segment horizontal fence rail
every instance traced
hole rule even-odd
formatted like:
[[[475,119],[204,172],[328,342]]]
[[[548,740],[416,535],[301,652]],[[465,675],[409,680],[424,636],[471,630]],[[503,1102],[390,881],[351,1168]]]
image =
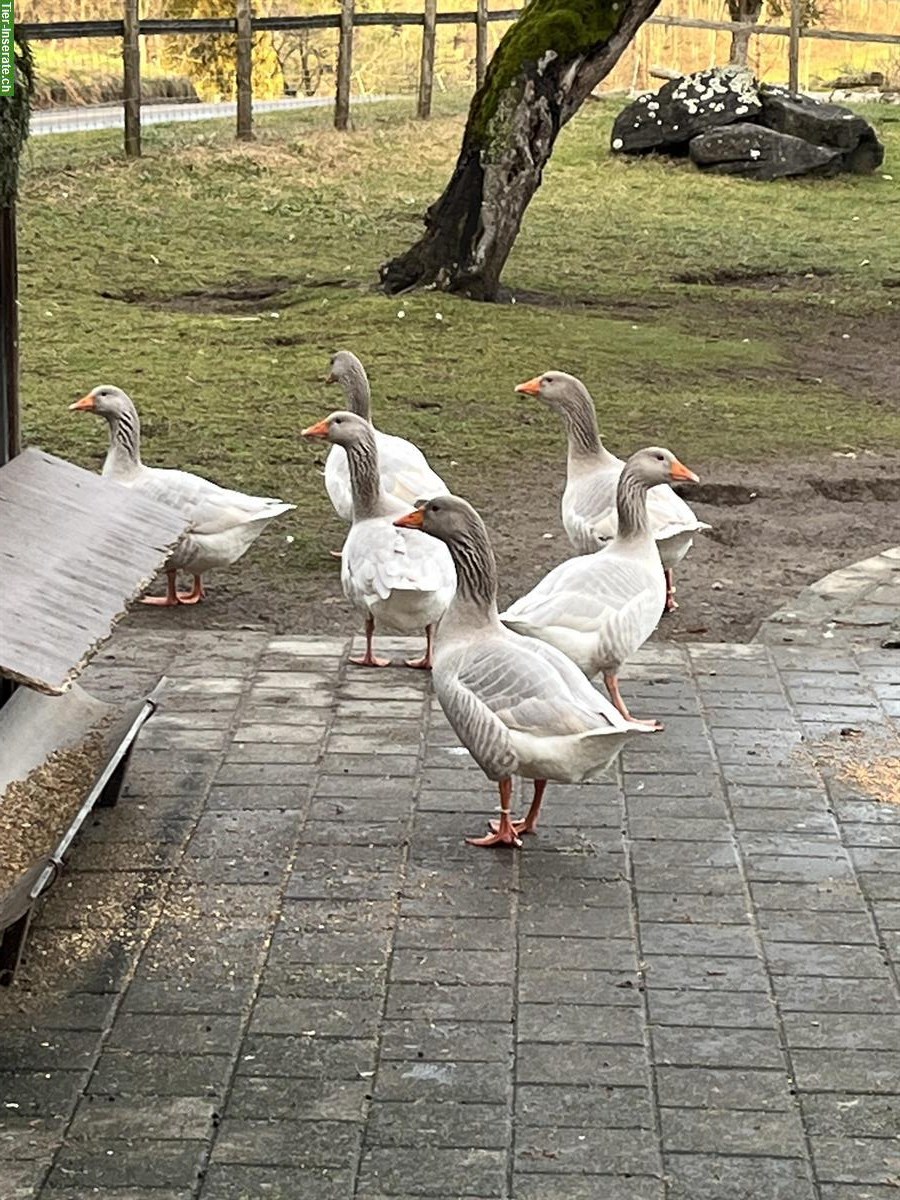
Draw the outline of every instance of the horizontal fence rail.
[[[140,118],[141,98],[139,38],[184,35],[236,36],[237,44],[235,72],[239,139],[252,138],[252,35],[329,30],[340,32],[336,70],[335,127],[342,130],[349,126],[350,84],[352,77],[353,29],[411,26],[423,28],[419,77],[417,115],[426,119],[430,114],[433,87],[436,25],[476,25],[475,78],[480,87],[487,68],[487,31],[489,22],[515,22],[522,9],[488,9],[487,0],[477,0],[477,10],[437,13],[435,0],[426,0],[423,12],[356,12],[354,0],[342,0],[341,13],[298,16],[252,16],[248,0],[235,0],[235,17],[138,19],[138,0],[123,0],[123,20],[60,21],[17,24],[17,32],[28,41],[63,41],[73,39],[120,39],[123,45],[125,122],[125,151],[129,157],[140,155]],[[646,25],[789,39],[788,58],[789,87],[798,90],[800,40],[900,45],[900,34],[820,28],[804,25],[800,0],[791,0],[789,25],[758,24],[673,15],[651,16]]]

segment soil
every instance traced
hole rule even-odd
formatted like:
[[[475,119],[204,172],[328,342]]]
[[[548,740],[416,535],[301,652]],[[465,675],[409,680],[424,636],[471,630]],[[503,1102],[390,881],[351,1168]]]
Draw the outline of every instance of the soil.
[[[699,538],[677,573],[678,611],[662,620],[657,636],[665,640],[748,641],[766,616],[792,599],[808,584],[837,569],[900,542],[895,503],[900,495],[900,455],[831,456],[792,463],[706,464],[701,486],[684,490],[698,516],[714,528]],[[302,632],[323,634],[354,631],[360,623],[341,596],[338,562],[324,556],[320,568],[275,585],[254,565],[253,550],[232,570],[209,577],[209,598],[199,606],[174,610],[136,608],[128,619],[147,628],[265,628],[275,633]],[[571,553],[559,516],[560,477],[555,488],[523,493],[519,476],[511,476],[474,480],[465,493],[485,516],[494,540],[501,581],[500,602],[508,602],[531,588],[548,570]],[[334,519],[334,545],[339,546],[343,527]]]

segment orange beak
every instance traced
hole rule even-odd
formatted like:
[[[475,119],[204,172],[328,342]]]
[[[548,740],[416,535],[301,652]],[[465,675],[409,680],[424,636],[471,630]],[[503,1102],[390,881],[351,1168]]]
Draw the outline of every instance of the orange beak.
[[[83,411],[81,410],[92,411],[95,407],[95,402],[92,394],[87,394],[72,404],[68,406],[70,411]]]
[[[329,431],[329,423],[328,419],[323,419],[317,423],[301,431],[301,436],[306,438],[321,439],[327,438]]]
[[[530,380],[516,386],[514,390],[517,393],[535,396],[540,393],[541,381],[541,377],[535,377]]]
[[[424,525],[424,509],[417,509],[412,512],[396,519],[393,523],[396,527],[422,529]]]
[[[699,477],[682,463],[676,459],[673,463],[671,469],[671,478],[677,481],[699,483]]]

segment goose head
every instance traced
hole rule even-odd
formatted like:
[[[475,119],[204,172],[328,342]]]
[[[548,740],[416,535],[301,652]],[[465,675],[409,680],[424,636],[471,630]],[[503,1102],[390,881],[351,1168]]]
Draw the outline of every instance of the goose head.
[[[517,393],[536,397],[556,411],[564,413],[583,407],[586,403],[593,407],[593,402],[586,387],[577,377],[558,370],[552,370],[514,387]]]
[[[361,362],[352,352],[346,350],[339,350],[332,356],[329,371],[325,378],[326,384],[340,383],[358,376],[365,371]]]
[[[368,421],[361,417],[348,411],[339,410],[332,413],[327,417],[303,430],[301,436],[310,440],[322,440],[345,447],[355,445],[371,436],[371,428]]]
[[[648,488],[661,484],[682,483],[686,482],[699,483],[699,477],[682,463],[677,458],[670,450],[659,447],[647,447],[632,454],[626,463],[623,472],[642,486]]]
[[[84,396],[69,406],[69,411],[91,411],[109,420],[114,420],[133,410],[133,403],[128,395],[119,388],[108,385],[99,385]]]
[[[483,530],[483,522],[473,507],[461,497],[450,495],[441,495],[432,499],[417,501],[414,511],[395,520],[394,525],[404,528],[416,528],[448,544],[466,541],[475,530]]]

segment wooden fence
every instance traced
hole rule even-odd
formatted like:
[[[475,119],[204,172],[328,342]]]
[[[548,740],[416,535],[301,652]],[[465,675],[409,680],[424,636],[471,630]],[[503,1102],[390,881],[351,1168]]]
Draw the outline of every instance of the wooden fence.
[[[252,14],[251,0],[235,0],[234,18],[140,19],[139,0],[123,0],[123,20],[68,21],[18,24],[19,35],[34,41],[91,38],[117,38],[122,40],[124,75],[125,154],[132,157],[141,155],[141,119],[140,40],[141,36],[225,34],[236,35],[237,138],[252,140],[252,50],[254,33],[297,32],[331,29],[339,30],[334,116],[335,129],[347,130],[349,121],[354,29],[375,26],[421,26],[423,30],[416,115],[426,120],[431,112],[437,25],[475,24],[476,30],[476,85],[483,83],[488,59],[488,24],[492,21],[512,22],[520,16],[521,9],[489,10],[488,0],[477,0],[475,11],[437,13],[437,0],[425,0],[423,13],[401,12],[385,13],[356,11],[355,0],[341,0],[340,14],[328,15],[258,17]],[[900,33],[882,33],[809,27],[803,23],[802,0],[791,0],[788,25],[754,24],[665,15],[650,17],[645,24],[788,38],[789,88],[799,89],[799,53],[802,38],[900,46]]]

